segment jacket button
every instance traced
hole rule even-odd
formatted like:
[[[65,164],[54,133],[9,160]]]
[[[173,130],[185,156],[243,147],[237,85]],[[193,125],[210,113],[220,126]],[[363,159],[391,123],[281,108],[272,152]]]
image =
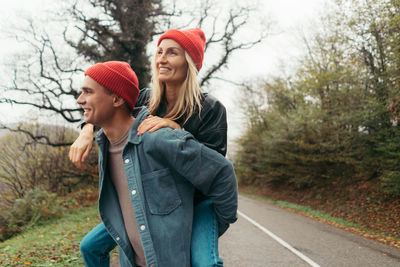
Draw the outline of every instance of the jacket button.
[[[145,225],[141,225],[140,228],[143,232],[146,228]]]
[[[125,159],[125,163],[129,163],[129,159]]]
[[[131,194],[132,192],[132,195],[134,195],[136,194],[136,190],[132,190]]]
[[[119,241],[121,239],[118,237],[116,237],[116,240]]]

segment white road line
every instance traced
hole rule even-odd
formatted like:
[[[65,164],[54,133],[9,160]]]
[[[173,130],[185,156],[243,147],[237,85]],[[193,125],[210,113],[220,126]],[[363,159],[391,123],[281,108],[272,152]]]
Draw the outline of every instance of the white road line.
[[[320,267],[320,265],[319,265],[303,254],[294,248],[286,242],[267,229],[262,226],[258,223],[243,213],[238,210],[238,214],[247,220],[261,230],[271,237],[283,246],[299,257],[306,262],[311,266],[316,267]]]

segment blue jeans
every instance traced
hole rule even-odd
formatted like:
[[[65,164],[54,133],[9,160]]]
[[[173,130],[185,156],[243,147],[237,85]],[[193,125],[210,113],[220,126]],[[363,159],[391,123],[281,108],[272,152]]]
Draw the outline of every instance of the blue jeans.
[[[195,205],[194,214],[192,230],[191,249],[191,259],[192,267],[223,267],[223,262],[218,253],[218,222],[213,207],[211,200],[207,199]]]
[[[87,234],[82,240],[80,244],[80,249],[85,265],[89,267],[110,267],[110,253],[117,245],[107,231],[103,223],[100,223]]]
[[[223,263],[218,254],[218,224],[215,213],[213,209],[211,200],[204,200],[196,205],[194,209],[194,214],[192,234],[191,245],[191,258],[192,267],[222,267]],[[80,250],[86,267],[110,267],[110,252],[115,248],[116,243],[108,233],[103,223],[101,223],[91,230],[82,240],[80,246]]]

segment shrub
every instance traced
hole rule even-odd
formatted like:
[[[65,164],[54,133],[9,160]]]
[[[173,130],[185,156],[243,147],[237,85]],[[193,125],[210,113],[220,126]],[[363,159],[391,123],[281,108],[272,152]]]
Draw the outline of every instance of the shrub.
[[[17,199],[12,207],[9,211],[2,211],[0,217],[0,240],[2,241],[15,235],[34,225],[39,225],[53,218],[57,218],[61,215],[62,209],[59,201],[54,193],[49,193],[43,190],[39,186],[27,192],[23,198]]]
[[[0,188],[2,191],[0,201],[7,195],[9,203],[13,203],[15,199],[21,198],[30,190],[39,186],[44,190],[64,196],[75,191],[88,186],[97,185],[98,178],[97,171],[97,162],[96,149],[93,150],[86,162],[87,166],[84,171],[77,168],[68,160],[69,146],[53,146],[32,142],[29,136],[21,133],[9,133],[0,138]],[[45,125],[23,125],[19,126],[24,130],[33,132],[37,135],[50,136],[54,142],[61,142],[65,143],[72,142],[76,138],[77,134],[74,130],[59,126]]]

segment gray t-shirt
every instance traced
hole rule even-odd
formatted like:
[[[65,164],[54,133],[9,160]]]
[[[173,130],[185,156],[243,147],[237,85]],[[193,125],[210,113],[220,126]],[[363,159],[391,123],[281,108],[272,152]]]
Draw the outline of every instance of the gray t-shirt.
[[[117,192],[122,213],[124,220],[126,231],[134,251],[136,265],[140,267],[142,266],[145,267],[146,265],[145,257],[143,249],[134,214],[134,212],[129,193],[129,190],[127,182],[126,175],[123,164],[122,155],[123,148],[126,142],[128,137],[129,131],[121,139],[117,141],[112,143],[110,141],[109,150],[109,165],[112,181]]]

